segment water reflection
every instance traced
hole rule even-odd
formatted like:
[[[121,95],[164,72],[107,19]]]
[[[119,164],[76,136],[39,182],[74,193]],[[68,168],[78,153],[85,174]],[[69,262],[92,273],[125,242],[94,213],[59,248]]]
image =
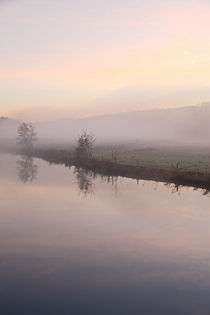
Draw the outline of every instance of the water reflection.
[[[96,179],[97,175],[92,172],[79,167],[75,167],[74,169],[74,173],[76,178],[79,190],[83,195],[93,194],[95,189],[94,186],[94,179]]]
[[[119,177],[117,176],[113,176],[111,177],[109,176],[105,178],[105,181],[109,184],[111,185],[113,193],[115,194],[113,195],[118,195],[120,191],[119,189],[118,180],[119,182]],[[104,177],[101,178],[104,179]]]
[[[210,231],[210,207],[209,198],[203,197],[201,193],[190,188],[182,187],[180,196],[175,186],[149,181],[139,180],[139,185],[132,179],[100,176],[78,168],[70,170],[59,165],[51,165],[41,160],[34,160],[39,167],[39,177],[31,185],[22,185],[15,179],[16,157],[0,156],[0,192],[1,196],[0,213],[0,277],[1,287],[0,314],[43,315],[81,315],[118,315],[143,314],[154,315],[195,315],[208,314],[210,309],[210,251],[209,247]],[[28,157],[22,157],[18,163],[24,182],[34,178],[34,162]],[[86,195],[98,189],[92,198],[82,198],[78,194],[78,188],[74,185],[75,179],[81,192]],[[120,194],[113,196],[113,190],[120,190]]]
[[[181,185],[170,183],[165,183],[164,185],[168,188],[171,193],[172,194],[176,193],[176,194],[180,195],[183,189],[191,188],[195,191],[201,191],[204,196],[208,196],[210,195],[210,191],[209,190],[196,187],[181,186]]]
[[[38,166],[35,164],[34,163],[33,157],[26,155],[21,155],[21,160],[20,158],[17,162],[18,176],[20,180],[24,183],[31,182],[35,179],[38,172]]]
[[[80,193],[85,196],[90,195],[94,193],[96,189],[94,183],[98,178],[107,183],[111,186],[114,193],[116,195],[120,193],[118,182],[121,177],[115,176],[108,176],[94,173],[93,171],[87,170],[80,167],[74,167],[74,173],[78,187]],[[17,162],[18,176],[20,180],[24,183],[31,182],[37,177],[38,171],[38,166],[34,162],[33,157],[26,155],[21,155],[21,160],[20,158]],[[204,196],[210,196],[210,191],[205,189],[194,187],[183,186],[178,184],[170,183],[163,183],[168,190],[171,194],[176,194],[180,195],[183,189],[190,189],[197,190],[201,191]],[[158,190],[160,182],[145,180],[137,179],[136,181],[137,185],[143,188],[147,184],[151,184],[152,190]]]
[[[94,183],[97,179],[101,179],[103,183],[107,183],[111,186],[114,193],[116,196],[119,192],[118,186],[118,182],[119,178],[116,176],[105,176],[97,174],[93,172],[79,167],[75,167],[74,170],[74,174],[76,178],[79,191],[85,196],[90,195],[95,193],[96,188],[94,184]]]

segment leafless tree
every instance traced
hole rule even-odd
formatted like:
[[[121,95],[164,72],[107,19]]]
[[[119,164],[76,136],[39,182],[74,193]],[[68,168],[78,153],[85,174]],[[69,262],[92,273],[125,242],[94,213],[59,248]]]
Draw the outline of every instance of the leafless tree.
[[[78,137],[76,141],[76,159],[79,160],[83,160],[92,158],[93,154],[94,144],[96,139],[92,133],[88,133],[85,131],[83,131]]]
[[[26,123],[24,122],[18,127],[17,134],[17,141],[18,145],[20,145],[23,149],[27,149],[28,150],[32,148],[34,144],[34,143],[37,139],[37,137],[34,126],[30,123]]]

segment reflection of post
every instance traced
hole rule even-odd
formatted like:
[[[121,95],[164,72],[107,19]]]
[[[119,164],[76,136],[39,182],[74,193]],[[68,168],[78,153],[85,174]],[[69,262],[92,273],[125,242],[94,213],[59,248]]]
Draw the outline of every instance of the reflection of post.
[[[93,186],[93,182],[94,174],[93,176],[92,172],[87,172],[89,171],[85,170],[84,169],[79,167],[75,167],[74,173],[75,173],[78,185],[80,192],[81,192],[85,195],[90,194],[92,194],[94,190]]]
[[[117,176],[113,176],[112,179],[111,184],[112,182],[113,191],[116,196],[119,194],[118,183],[118,177]]]
[[[112,187],[112,189],[114,193],[117,196],[118,195],[120,191],[118,185],[118,176],[103,176],[102,174],[101,178],[103,181],[111,185]]]
[[[32,182],[35,178],[38,171],[38,166],[34,164],[33,158],[31,156],[23,155],[21,156],[21,160],[18,160],[17,163],[18,175],[20,180],[25,183],[28,182]]]

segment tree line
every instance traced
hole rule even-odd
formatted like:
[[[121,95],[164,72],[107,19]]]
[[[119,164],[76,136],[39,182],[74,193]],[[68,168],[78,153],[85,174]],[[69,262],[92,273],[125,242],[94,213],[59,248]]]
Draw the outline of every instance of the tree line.
[[[87,131],[82,131],[82,133],[78,135],[77,140],[76,138],[75,154],[75,158],[77,161],[81,161],[85,159],[89,159],[93,157],[94,145],[96,140],[94,136],[94,134],[86,132]],[[18,126],[17,133],[17,143],[20,148],[25,152],[31,153],[33,149],[35,143],[38,139],[36,131],[34,126],[30,123],[23,122],[23,123]]]

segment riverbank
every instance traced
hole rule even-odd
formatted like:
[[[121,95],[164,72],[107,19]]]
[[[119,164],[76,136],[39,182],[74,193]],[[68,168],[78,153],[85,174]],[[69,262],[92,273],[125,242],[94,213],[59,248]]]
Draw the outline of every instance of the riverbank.
[[[48,149],[35,149],[32,154],[35,157],[43,159],[49,162],[49,163],[62,164],[68,167],[74,166],[83,168],[96,174],[99,174],[103,176],[118,176],[136,179],[137,180],[150,180],[174,184],[177,186],[190,186],[196,188],[201,188],[210,191],[210,172],[188,171],[183,170],[178,167],[171,167],[171,169],[167,169],[155,167],[147,167],[139,165],[138,166],[122,164],[118,163],[117,161],[113,162],[108,160],[100,159],[95,157],[89,160],[75,161],[73,151],[64,150]]]

